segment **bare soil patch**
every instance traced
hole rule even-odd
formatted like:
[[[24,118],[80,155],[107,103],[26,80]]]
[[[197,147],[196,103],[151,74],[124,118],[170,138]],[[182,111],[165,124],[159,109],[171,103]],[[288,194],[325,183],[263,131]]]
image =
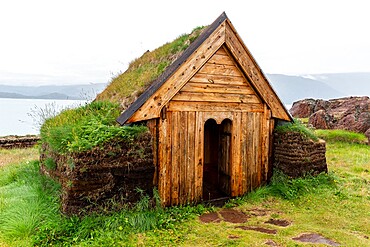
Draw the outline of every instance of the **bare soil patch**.
[[[221,222],[221,219],[219,217],[217,212],[213,212],[205,214],[204,214],[199,217],[200,221],[204,223],[217,223]]]
[[[287,226],[291,225],[291,222],[287,221],[288,220],[278,219],[269,219],[269,220],[265,222],[265,223],[274,225],[283,227],[287,227]]]
[[[248,218],[244,213],[234,209],[224,209],[219,212],[222,217],[224,221],[232,223],[243,223],[247,222]]]
[[[316,233],[304,233],[306,234],[302,234],[299,236],[291,239],[301,242],[313,243],[322,244],[326,244],[332,246],[339,246],[341,245],[337,243],[320,235]]]
[[[248,218],[248,216],[242,212],[239,211],[234,209],[222,209],[221,211],[204,214],[199,217],[200,221],[204,223],[218,223],[222,220],[231,223],[243,223],[247,222]]]
[[[256,226],[257,227],[253,226],[238,226],[234,228],[238,228],[244,230],[248,230],[257,231],[262,233],[271,234],[275,234],[273,235],[277,234],[277,230],[273,229],[270,229],[262,227]]]

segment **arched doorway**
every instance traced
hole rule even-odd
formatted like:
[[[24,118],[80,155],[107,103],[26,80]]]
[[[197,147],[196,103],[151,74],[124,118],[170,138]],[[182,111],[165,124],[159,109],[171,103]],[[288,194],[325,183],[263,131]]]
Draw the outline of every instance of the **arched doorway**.
[[[231,179],[230,175],[231,165],[231,134],[232,120],[226,119],[219,125],[213,118],[206,121],[204,128],[204,155],[203,178],[203,200],[210,200],[230,196],[230,187]]]

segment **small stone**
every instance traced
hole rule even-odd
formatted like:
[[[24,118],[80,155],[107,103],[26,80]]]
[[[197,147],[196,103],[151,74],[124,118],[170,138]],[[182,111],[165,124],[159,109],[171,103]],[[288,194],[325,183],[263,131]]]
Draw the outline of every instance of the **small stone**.
[[[233,235],[229,235],[228,238],[231,239],[239,239],[240,237],[241,236]]]
[[[337,243],[320,235],[316,233],[308,233],[304,234],[301,234],[300,236],[293,238],[292,239],[297,241],[311,243],[326,244],[332,246],[339,246],[341,245]]]
[[[265,245],[274,246],[278,246],[277,243],[272,240],[267,240],[265,243]]]

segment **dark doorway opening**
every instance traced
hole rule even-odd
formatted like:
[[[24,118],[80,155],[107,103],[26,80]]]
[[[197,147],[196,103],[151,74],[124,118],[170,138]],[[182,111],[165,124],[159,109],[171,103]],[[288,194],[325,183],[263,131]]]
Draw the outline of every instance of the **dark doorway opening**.
[[[230,195],[230,187],[231,179],[230,175],[231,165],[231,131],[232,121],[226,118],[221,124],[217,124],[215,120],[210,119],[206,121],[204,131],[204,155],[203,178],[203,201],[208,201],[231,196]]]

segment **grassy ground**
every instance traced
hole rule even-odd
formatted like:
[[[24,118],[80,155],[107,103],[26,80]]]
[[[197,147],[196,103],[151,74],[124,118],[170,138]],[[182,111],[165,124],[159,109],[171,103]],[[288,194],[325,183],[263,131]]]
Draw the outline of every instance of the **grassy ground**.
[[[5,166],[3,165],[18,164],[24,162],[29,162],[38,159],[39,153],[37,149],[33,148],[28,148],[30,149],[0,149],[0,167]]]
[[[234,199],[225,206],[233,207],[249,216],[247,223],[235,224],[226,222],[214,223],[201,223],[198,217],[201,213],[220,209],[188,206],[163,209],[148,209],[148,202],[145,197],[136,208],[106,215],[97,215],[81,218],[73,217],[69,219],[58,214],[58,185],[38,174],[38,166],[37,157],[37,149],[14,150],[10,151],[0,150],[0,162],[6,165],[0,168],[0,246],[72,246],[263,246],[268,239],[282,246],[318,246],[295,241],[291,239],[303,233],[317,233],[345,246],[370,246],[370,146],[354,142],[345,138],[339,141],[329,135],[327,146],[327,160],[330,174],[323,174],[314,178],[310,177],[303,179],[290,180],[277,173],[271,185],[259,189],[245,197]],[[276,235],[240,229],[235,226],[256,226],[278,230]],[[285,228],[264,223],[271,218],[287,220],[293,224]]]

